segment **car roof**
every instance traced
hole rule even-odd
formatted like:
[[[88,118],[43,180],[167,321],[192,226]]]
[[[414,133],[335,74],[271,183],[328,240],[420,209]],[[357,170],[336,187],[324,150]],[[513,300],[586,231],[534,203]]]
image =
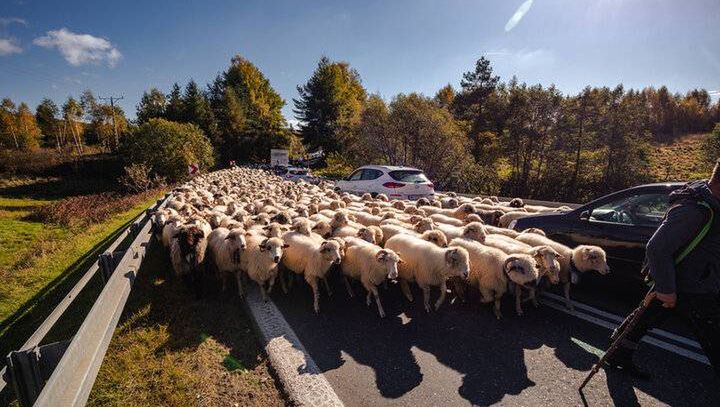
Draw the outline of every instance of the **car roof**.
[[[423,171],[413,167],[401,166],[379,165],[366,165],[358,168],[359,169],[378,169],[388,171],[408,170],[413,171]]]

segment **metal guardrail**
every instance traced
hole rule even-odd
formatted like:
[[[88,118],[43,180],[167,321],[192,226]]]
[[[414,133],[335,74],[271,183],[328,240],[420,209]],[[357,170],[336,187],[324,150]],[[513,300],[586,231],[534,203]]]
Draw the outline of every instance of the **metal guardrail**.
[[[130,292],[134,280],[153,236],[147,212],[165,205],[167,198],[160,200],[141,215],[118,237],[88,270],[18,351],[12,352],[7,356],[7,367],[2,370],[2,378],[12,384],[13,390],[21,406],[83,406],[86,402]],[[71,340],[39,346],[41,342],[82,290],[100,269],[105,285],[79,329]],[[118,246],[129,236],[135,237],[126,251],[117,251]],[[6,386],[5,381],[0,381],[0,392]]]

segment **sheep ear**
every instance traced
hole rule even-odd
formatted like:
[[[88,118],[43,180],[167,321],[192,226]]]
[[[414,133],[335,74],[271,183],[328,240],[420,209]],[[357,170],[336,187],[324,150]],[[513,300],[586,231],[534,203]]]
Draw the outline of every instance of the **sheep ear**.
[[[398,264],[404,264],[405,262],[404,260],[400,259],[398,260]]]
[[[379,261],[380,261],[384,260],[387,255],[387,252],[383,250],[379,250],[375,257]]]
[[[291,246],[287,244],[283,244],[282,247],[284,249],[286,249],[290,247]]]

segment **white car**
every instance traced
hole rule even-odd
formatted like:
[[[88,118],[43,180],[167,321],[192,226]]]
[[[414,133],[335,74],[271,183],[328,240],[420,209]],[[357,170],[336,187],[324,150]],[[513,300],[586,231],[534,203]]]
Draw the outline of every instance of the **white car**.
[[[315,176],[313,176],[308,168],[292,167],[281,167],[276,170],[276,174],[284,178],[289,181],[297,182],[301,179],[309,183],[316,183],[317,179]]]
[[[421,170],[410,167],[375,165],[369,165],[358,168],[346,178],[336,182],[335,189],[342,192],[348,192],[356,194],[370,193],[374,196],[381,193],[386,195],[391,199],[403,199],[416,200],[420,198],[433,196],[435,187]]]

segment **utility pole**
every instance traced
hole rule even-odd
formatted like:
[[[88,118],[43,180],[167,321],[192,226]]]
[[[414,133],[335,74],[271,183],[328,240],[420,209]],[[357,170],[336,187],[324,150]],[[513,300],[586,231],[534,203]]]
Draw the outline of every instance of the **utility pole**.
[[[109,96],[111,97],[98,97],[98,99],[103,100],[109,100],[110,102],[112,113],[113,130],[115,139],[115,147],[118,148],[119,146],[119,136],[116,123],[116,112],[114,106],[115,101],[124,100],[124,94],[123,96],[117,97]]]

